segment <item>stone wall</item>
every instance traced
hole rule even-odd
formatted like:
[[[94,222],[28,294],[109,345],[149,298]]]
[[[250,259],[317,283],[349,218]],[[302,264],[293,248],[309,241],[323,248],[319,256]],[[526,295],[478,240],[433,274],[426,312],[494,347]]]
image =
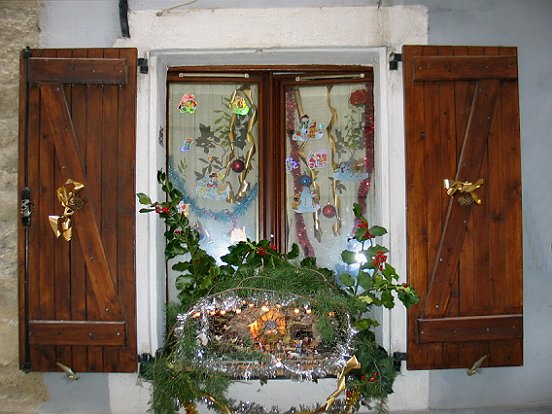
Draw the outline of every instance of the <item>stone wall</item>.
[[[18,123],[19,53],[26,46],[37,47],[39,28],[38,23],[39,1],[24,0],[20,1],[0,0],[0,164],[0,351],[0,412],[33,412],[46,398],[46,390],[40,374],[25,374],[19,370],[18,347],[17,253],[17,225],[19,205],[17,183],[18,159]]]

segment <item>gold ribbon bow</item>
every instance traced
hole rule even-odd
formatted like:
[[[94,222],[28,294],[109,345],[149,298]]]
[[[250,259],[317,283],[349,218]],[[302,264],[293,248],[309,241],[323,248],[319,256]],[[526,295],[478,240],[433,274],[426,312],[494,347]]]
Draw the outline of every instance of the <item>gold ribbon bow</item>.
[[[340,374],[338,378],[337,384],[337,388],[327,399],[326,404],[323,411],[326,411],[332,406],[336,399],[346,388],[346,375],[352,370],[361,368],[361,365],[354,354],[347,362],[345,366]]]
[[[56,192],[58,200],[64,209],[62,216],[53,215],[49,215],[49,222],[56,238],[58,238],[63,235],[63,237],[66,241],[70,241],[72,237],[72,222],[71,218],[74,212],[82,208],[87,203],[77,193],[85,186],[81,183],[70,179],[68,179],[63,186],[59,187]]]
[[[481,204],[481,199],[476,195],[475,191],[480,188],[484,181],[481,177],[479,180],[473,183],[467,181],[463,182],[455,180],[451,180],[447,179],[444,180],[444,186],[447,191],[447,194],[452,197],[457,193],[461,193],[458,198],[458,202],[462,205],[471,205],[475,202],[477,205]],[[467,196],[471,196],[471,199]]]

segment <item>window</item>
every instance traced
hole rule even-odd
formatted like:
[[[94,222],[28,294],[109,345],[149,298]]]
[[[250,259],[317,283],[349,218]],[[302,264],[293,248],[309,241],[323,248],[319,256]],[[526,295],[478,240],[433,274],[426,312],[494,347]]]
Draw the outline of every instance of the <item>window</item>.
[[[374,160],[373,80],[370,67],[352,67],[290,68],[215,68],[210,71],[179,68],[170,68],[168,75],[167,110],[168,140],[167,169],[173,182],[183,194],[191,222],[201,235],[204,248],[216,258],[225,254],[227,246],[245,237],[252,239],[271,238],[276,249],[289,249],[292,243],[298,243],[304,256],[316,256],[320,265],[333,267],[340,261],[338,245],[345,247],[353,226],[352,203],[357,202],[367,208],[369,214],[375,201],[371,188]]]

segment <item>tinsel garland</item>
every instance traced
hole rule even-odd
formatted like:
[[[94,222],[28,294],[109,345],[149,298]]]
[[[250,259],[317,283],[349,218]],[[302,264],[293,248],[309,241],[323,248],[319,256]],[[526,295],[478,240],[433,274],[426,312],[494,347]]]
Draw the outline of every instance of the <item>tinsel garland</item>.
[[[208,217],[216,221],[225,222],[231,222],[235,223],[236,219],[246,213],[250,206],[257,196],[257,184],[255,184],[243,199],[235,203],[235,207],[232,209],[225,209],[217,211],[201,207],[197,204],[195,198],[188,194],[183,177],[171,166],[173,162],[169,162],[169,176],[174,185],[182,194],[182,201],[189,205],[191,211],[200,218]]]
[[[357,196],[357,202],[361,207],[364,215],[366,212],[366,198],[371,186],[371,180],[374,168],[374,106],[373,93],[367,93],[368,101],[364,103],[364,116],[365,122],[363,132],[365,140],[365,166],[366,170],[369,174],[368,178],[362,181],[359,186]],[[372,83],[367,83],[368,90],[372,92]]]
[[[295,129],[295,118],[297,110],[297,103],[296,103],[293,91],[287,90],[285,95],[286,103],[286,113],[287,117],[286,122],[286,132],[290,135],[291,155],[290,155],[296,162],[299,158],[297,154],[299,149],[297,141],[294,141],[291,137]],[[298,243],[302,249],[305,256],[308,257],[314,257],[315,255],[314,249],[309,239],[303,215],[299,213],[294,213],[294,218]],[[300,192],[299,178],[302,174],[300,165],[299,167],[292,170],[292,174],[294,178],[294,192]]]

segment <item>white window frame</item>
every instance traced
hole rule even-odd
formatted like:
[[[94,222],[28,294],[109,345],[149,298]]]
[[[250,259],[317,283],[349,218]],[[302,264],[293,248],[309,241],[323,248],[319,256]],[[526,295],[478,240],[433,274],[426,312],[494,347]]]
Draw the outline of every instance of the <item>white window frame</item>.
[[[372,66],[374,70],[375,142],[375,175],[373,188],[376,192],[378,223],[388,228],[390,236],[385,241],[390,247],[393,262],[403,276],[405,271],[405,254],[404,167],[402,100],[402,83],[400,71],[390,71],[388,65],[389,51],[385,48],[325,48],[258,50],[151,50],[148,55],[149,72],[147,76],[139,76],[138,92],[136,192],[145,192],[155,199],[163,198],[156,180],[156,171],[165,168],[166,120],[166,86],[167,68],[173,66],[270,65],[318,64],[323,65],[339,64]],[[163,343],[165,328],[164,310],[165,304],[165,263],[163,251],[164,242],[162,221],[152,214],[139,214],[137,218],[136,250],[137,260],[137,317],[139,353],[154,353]],[[402,351],[406,348],[405,313],[401,306],[391,312],[385,311],[380,316],[382,327],[379,332],[379,340],[389,352]]]

